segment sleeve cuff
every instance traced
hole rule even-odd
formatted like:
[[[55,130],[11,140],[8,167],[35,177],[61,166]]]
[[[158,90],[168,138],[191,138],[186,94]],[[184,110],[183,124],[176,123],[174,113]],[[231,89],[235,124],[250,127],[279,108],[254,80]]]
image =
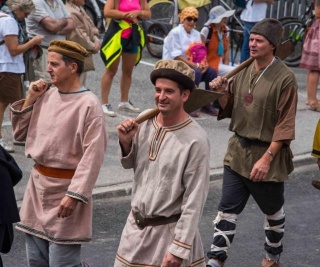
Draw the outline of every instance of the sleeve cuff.
[[[169,247],[168,251],[172,254],[176,256],[185,260],[188,260],[190,255],[190,253],[192,246],[188,244],[184,243],[181,242],[177,240],[173,240],[173,242]]]

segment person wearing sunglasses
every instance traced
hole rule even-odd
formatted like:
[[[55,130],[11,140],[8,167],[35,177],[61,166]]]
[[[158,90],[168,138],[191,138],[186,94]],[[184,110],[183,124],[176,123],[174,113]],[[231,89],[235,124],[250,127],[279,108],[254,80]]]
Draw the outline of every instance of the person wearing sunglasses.
[[[188,57],[186,53],[191,44],[196,43],[201,43],[201,37],[200,32],[195,29],[195,26],[198,19],[199,14],[197,9],[193,7],[185,7],[179,15],[180,23],[178,26],[172,29],[164,40],[163,53],[162,58],[172,60],[180,60],[184,62],[192,68],[195,72],[195,83],[198,88],[200,83],[201,82],[205,82],[205,89],[210,91],[209,82],[217,76],[216,71],[212,68],[210,68],[207,62],[197,63],[192,61],[190,57]],[[197,117],[201,114],[198,111],[190,113],[190,116]]]

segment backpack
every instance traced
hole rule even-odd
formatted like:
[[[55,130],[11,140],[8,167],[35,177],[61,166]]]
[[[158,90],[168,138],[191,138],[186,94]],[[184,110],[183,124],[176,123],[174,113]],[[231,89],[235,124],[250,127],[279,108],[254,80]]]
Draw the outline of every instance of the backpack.
[[[205,45],[201,43],[197,42],[194,42],[190,44],[186,52],[186,55],[189,56],[189,60],[190,60],[195,63],[204,63],[206,60],[207,53],[207,49]]]
[[[248,0],[232,0],[233,4],[237,7],[244,9],[246,8],[246,3],[247,5]]]

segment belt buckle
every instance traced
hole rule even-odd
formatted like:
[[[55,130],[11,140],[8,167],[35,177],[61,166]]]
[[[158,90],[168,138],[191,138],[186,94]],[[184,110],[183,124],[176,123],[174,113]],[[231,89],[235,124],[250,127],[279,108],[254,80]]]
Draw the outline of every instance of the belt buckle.
[[[134,215],[134,217],[137,225],[140,230],[143,230],[145,227],[145,218],[139,213],[141,212],[134,212],[135,217]]]

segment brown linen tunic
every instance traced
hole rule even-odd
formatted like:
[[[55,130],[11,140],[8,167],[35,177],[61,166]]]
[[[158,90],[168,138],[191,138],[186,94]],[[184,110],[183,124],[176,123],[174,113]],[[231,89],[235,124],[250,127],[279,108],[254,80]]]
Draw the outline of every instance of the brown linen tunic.
[[[284,141],[284,146],[274,158],[270,165],[270,169],[264,181],[273,181],[278,182],[288,180],[288,174],[292,172],[293,168],[292,160],[293,156],[289,146],[295,135],[295,117],[297,105],[297,84],[293,73],[281,60],[277,59],[263,74],[253,90],[253,102],[248,107],[244,100],[249,88],[250,73],[252,69],[253,63],[247,68],[236,75],[230,89],[234,91],[230,100],[233,99],[232,113],[226,111],[221,114],[220,119],[226,116],[231,118],[229,129],[242,137],[255,140],[266,142],[268,146],[259,146],[253,145],[243,148],[235,134],[230,138],[227,151],[223,163],[242,176],[249,178],[249,176],[254,164],[261,158],[272,141]],[[253,68],[252,76],[255,81],[263,70],[256,73]]]
[[[205,266],[203,247],[198,227],[199,222],[208,192],[210,145],[206,133],[196,122],[189,118],[183,123],[170,127],[160,127],[154,118],[141,124],[135,137],[130,154],[120,160],[125,169],[134,168],[134,176],[131,207],[135,211],[140,211],[143,217],[151,218],[161,216],[169,217],[175,214],[182,213],[178,222],[165,225],[145,227],[142,231],[137,227],[131,211],[128,217],[121,239],[114,266],[148,266],[153,267],[160,266],[167,251],[183,259],[182,266]]]
[[[48,89],[33,105],[21,111],[24,100],[16,102],[11,106],[12,116],[12,125],[15,139],[21,141],[26,140],[25,152],[27,157],[32,158],[36,163],[50,167],[76,170],[72,179],[53,178],[41,175],[35,168],[32,169],[23,200],[22,206],[20,211],[21,221],[16,227],[17,229],[58,244],[82,244],[91,240],[92,232],[92,191],[97,178],[106,148],[107,138],[104,117],[98,98],[88,90],[71,93],[60,93],[56,87]],[[60,201],[66,195],[80,200],[73,214],[66,218],[57,218]]]

